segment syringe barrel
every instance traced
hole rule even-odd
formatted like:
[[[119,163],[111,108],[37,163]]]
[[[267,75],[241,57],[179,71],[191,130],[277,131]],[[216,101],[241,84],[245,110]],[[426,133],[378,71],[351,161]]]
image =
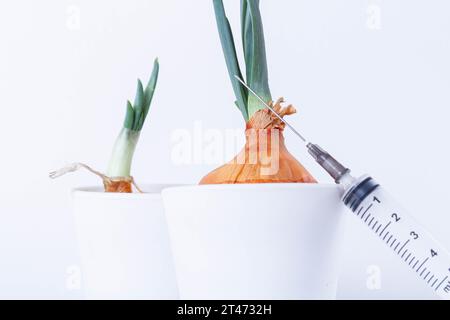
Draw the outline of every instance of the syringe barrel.
[[[343,196],[343,203],[353,211],[354,216],[368,227],[370,231],[376,235],[404,264],[408,268],[430,289],[443,299],[450,300],[450,253],[423,227],[381,186],[372,178],[368,176],[362,176],[351,183],[346,189]]]

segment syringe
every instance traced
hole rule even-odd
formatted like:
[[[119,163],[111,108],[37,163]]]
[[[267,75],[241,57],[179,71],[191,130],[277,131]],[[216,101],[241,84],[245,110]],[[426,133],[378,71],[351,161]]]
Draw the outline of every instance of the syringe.
[[[287,122],[243,81],[239,77],[235,76],[240,82],[304,142],[309,152],[318,164],[334,179],[336,183],[342,186],[343,191],[342,200],[345,205],[384,242],[386,246],[398,256],[408,268],[412,270],[420,280],[424,281],[428,287],[443,299],[450,300],[450,253],[404,209],[370,176],[364,175],[359,178],[355,178],[350,174],[350,170],[339,162],[328,153],[316,144],[310,143]]]

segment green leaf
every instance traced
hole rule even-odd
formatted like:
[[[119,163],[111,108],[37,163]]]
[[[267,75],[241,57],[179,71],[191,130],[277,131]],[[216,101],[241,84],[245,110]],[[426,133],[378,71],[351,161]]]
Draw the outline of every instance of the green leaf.
[[[130,101],[127,101],[126,114],[124,124],[123,126],[126,128],[131,130],[133,128],[134,122],[134,110],[132,106]]]
[[[247,122],[249,118],[247,108],[247,90],[235,77],[235,75],[239,76],[242,80],[242,75],[237,57],[234,40],[229,22],[226,16],[222,0],[213,0],[215,15],[221,43],[229,75],[236,98],[238,107]]]
[[[134,107],[133,105],[135,111],[134,122],[133,130],[138,130],[137,127],[139,123],[143,111],[144,97],[144,91],[142,83],[138,78],[138,82],[136,95],[134,103]]]
[[[138,82],[136,95],[134,103],[134,107],[142,109],[143,108],[144,100],[144,91],[142,83],[140,79],[138,79]]]
[[[241,40],[243,44],[245,42],[244,37],[246,30],[245,21],[247,20],[246,16],[248,12],[247,9],[247,0],[241,0]],[[245,53],[246,48],[244,46],[244,55]]]
[[[241,0],[241,36],[243,47],[245,64],[246,66],[246,78],[248,82],[251,75],[249,71],[253,68],[251,67],[254,48],[255,47],[248,45],[248,39],[253,39],[253,29],[251,24],[250,13],[248,9],[247,0]]]
[[[242,35],[245,61],[246,65],[246,74],[247,84],[268,103],[271,99],[271,95],[268,83],[268,71],[265,47],[265,43],[261,16],[259,8],[259,0],[241,0],[241,15]],[[248,95],[247,107],[249,118],[258,110],[265,108],[257,98],[252,95]]]
[[[159,64],[158,59],[155,59],[153,66],[153,70],[149,81],[144,91],[143,83],[138,79],[137,89],[135,98],[133,106],[128,100],[127,105],[127,112],[124,124],[124,127],[134,131],[141,131],[149,110],[158,79],[159,69]]]
[[[154,93],[158,79],[159,71],[159,62],[157,57],[154,61],[152,73],[148,83],[144,91],[144,101],[143,114],[138,125],[139,130],[143,129],[142,128],[150,108],[150,107]]]

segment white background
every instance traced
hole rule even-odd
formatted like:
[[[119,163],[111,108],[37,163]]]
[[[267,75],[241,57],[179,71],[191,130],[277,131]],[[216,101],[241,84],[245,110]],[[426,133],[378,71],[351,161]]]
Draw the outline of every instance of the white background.
[[[235,106],[217,34],[211,1],[87,0],[27,0],[0,2],[0,144],[1,148],[0,221],[0,298],[82,298],[82,291],[66,286],[70,267],[79,264],[70,205],[70,188],[99,183],[96,177],[81,172],[52,182],[47,177],[49,171],[72,161],[84,161],[101,170],[105,168],[114,140],[123,120],[126,100],[134,97],[136,78],[148,79],[154,56],[160,57],[161,69],[157,91],[135,158],[133,173],[142,182],[195,183],[217,164],[175,165],[171,158],[171,134],[178,129],[192,130],[195,121],[200,121],[204,129],[243,128],[244,124]],[[422,1],[400,0],[318,0],[287,1],[263,0],[261,6],[265,28],[271,88],[274,96],[283,96],[300,110],[289,119],[296,127],[322,145],[358,173],[369,172],[380,181],[446,246],[450,247],[449,172],[450,64],[450,3],[445,0]],[[349,217],[339,298],[432,298],[423,285],[353,217]],[[291,133],[286,132],[287,146],[321,182],[331,181],[309,158]],[[237,0],[224,2],[239,41],[239,6]],[[370,273],[380,268],[381,289],[369,289]],[[372,20],[378,9],[381,15]]]

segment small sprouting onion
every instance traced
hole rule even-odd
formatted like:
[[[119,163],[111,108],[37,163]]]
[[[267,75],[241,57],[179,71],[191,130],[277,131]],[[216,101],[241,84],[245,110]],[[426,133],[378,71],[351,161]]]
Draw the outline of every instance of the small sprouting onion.
[[[152,73],[149,81],[144,90],[142,83],[139,79],[134,105],[127,101],[125,120],[121,131],[115,142],[108,168],[106,174],[97,171],[83,163],[73,163],[53,172],[49,174],[50,178],[55,179],[70,172],[74,172],[83,168],[100,177],[103,181],[105,192],[132,193],[132,185],[140,192],[142,192],[136,184],[131,174],[131,168],[134,152],[142,129],[149,110],[157,82],[159,70],[159,64],[157,59],[155,59]]]
[[[127,101],[125,121],[124,122],[122,130],[116,140],[107,170],[106,175],[110,177],[131,177],[131,166],[134,153],[139,137],[149,110],[150,106],[157,82],[159,70],[159,64],[156,58],[150,79],[145,89],[140,79],[138,82],[136,96],[133,104],[129,101]]]

